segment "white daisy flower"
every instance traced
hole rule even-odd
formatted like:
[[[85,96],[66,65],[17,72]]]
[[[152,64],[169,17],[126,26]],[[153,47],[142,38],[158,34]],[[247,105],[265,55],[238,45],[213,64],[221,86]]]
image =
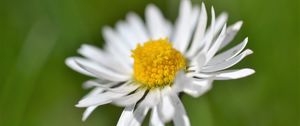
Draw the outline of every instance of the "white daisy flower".
[[[95,78],[84,83],[84,88],[93,88],[91,92],[82,99],[76,106],[87,108],[83,115],[83,120],[86,120],[93,110],[99,106],[110,103],[118,106],[125,107],[117,124],[119,126],[140,126],[148,112],[151,111],[150,121],[150,125],[155,126],[162,126],[166,123],[172,121],[177,126],[190,126],[189,118],[179,97],[179,93],[185,93],[194,97],[198,97],[212,88],[212,80],[225,80],[242,78],[254,73],[254,70],[246,68],[235,70],[226,70],[239,62],[246,56],[253,52],[249,49],[244,50],[248,40],[247,38],[239,44],[226,51],[219,51],[231,42],[243,23],[240,21],[228,27],[226,26],[227,14],[223,13],[215,19],[215,13],[213,7],[211,10],[211,23],[207,27],[207,12],[204,4],[202,4],[201,9],[197,6],[192,6],[190,0],[181,0],[179,15],[174,25],[169,22],[163,15],[157,7],[151,4],[147,6],[145,16],[145,23],[136,14],[132,13],[128,14],[125,21],[121,21],[116,24],[116,29],[105,27],[103,30],[103,35],[106,42],[104,49],[100,49],[90,45],[84,45],[77,51],[85,58],[77,57],[71,57],[66,60],[66,64],[73,69],[81,73]]]

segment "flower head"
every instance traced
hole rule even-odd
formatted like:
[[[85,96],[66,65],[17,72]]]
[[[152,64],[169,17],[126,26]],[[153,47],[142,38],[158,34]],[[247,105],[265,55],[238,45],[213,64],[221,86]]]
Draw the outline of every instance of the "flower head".
[[[184,69],[186,66],[186,62],[184,57],[180,52],[173,48],[171,44],[168,40],[169,39],[159,39],[157,40],[151,40],[148,42],[146,42],[142,47],[139,43],[136,48],[136,49],[132,51],[132,56],[134,59],[133,70],[134,68],[134,79],[141,84],[142,84],[149,88],[163,87],[164,86],[173,84],[173,82],[175,78],[176,73],[180,70]]]
[[[77,57],[71,57],[66,59],[66,64],[73,69],[83,74],[95,78],[84,83],[84,88],[92,88],[92,91],[81,100],[76,106],[87,108],[83,116],[84,121],[96,107],[110,103],[119,106],[125,107],[118,122],[117,126],[124,126],[141,125],[149,110],[151,112],[150,125],[160,126],[170,121],[179,126],[189,126],[190,122],[178,94],[185,93],[194,97],[198,97],[211,89],[213,80],[225,80],[242,78],[254,73],[254,70],[246,68],[235,70],[226,70],[241,61],[245,57],[253,52],[249,49],[244,50],[248,40],[247,38],[239,44],[225,51],[220,52],[220,50],[231,42],[242,25],[241,21],[227,27],[226,23],[227,19],[227,14],[223,13],[215,19],[215,13],[213,7],[211,10],[211,18],[210,26],[206,26],[208,17],[203,3],[200,10],[198,6],[192,6],[190,0],[181,0],[178,19],[174,25],[164,18],[162,14],[158,8],[152,4],[147,7],[145,15],[145,24],[140,17],[133,13],[129,13],[125,21],[118,22],[115,30],[108,27],[103,28],[103,35],[106,42],[104,49],[100,49],[90,45],[82,45],[78,52],[85,58]]]

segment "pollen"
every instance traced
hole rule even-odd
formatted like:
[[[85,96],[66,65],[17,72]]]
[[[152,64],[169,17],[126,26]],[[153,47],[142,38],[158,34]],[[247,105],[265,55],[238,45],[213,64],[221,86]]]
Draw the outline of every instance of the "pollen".
[[[173,82],[178,71],[186,68],[186,61],[184,57],[180,52],[173,48],[171,44],[167,38],[163,38],[161,39],[155,40],[151,40],[146,42],[142,45],[138,44],[135,50],[132,50],[132,57],[134,60],[134,65],[133,63],[134,71],[134,79],[141,84],[149,88],[158,87],[163,87],[167,85],[172,85]]]

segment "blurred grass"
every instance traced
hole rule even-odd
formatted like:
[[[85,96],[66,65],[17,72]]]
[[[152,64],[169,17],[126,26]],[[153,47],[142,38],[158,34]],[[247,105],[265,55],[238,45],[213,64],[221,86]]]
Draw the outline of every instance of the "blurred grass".
[[[86,122],[81,122],[82,109],[73,107],[76,103],[86,92],[81,87],[81,83],[88,78],[71,70],[64,65],[64,59],[69,56],[76,55],[76,49],[83,43],[90,43],[98,46],[102,46],[101,28],[105,25],[111,26],[119,20],[124,18],[127,12],[133,11],[143,15],[144,9],[147,3],[154,3],[163,9],[165,15],[174,20],[177,14],[178,0],[163,0],[159,1],[149,0],[131,0],[127,1],[119,0],[106,1],[102,0],[74,1],[70,0],[0,0],[0,51],[1,55],[0,90],[0,126],[31,126],[96,125],[100,126],[115,125],[122,109],[109,105],[99,107]],[[249,43],[248,48],[254,49],[254,54],[248,57],[235,68],[248,67],[256,68],[257,73],[250,77],[239,80],[216,82],[213,89],[202,97],[195,99],[184,95],[183,100],[193,125],[212,126],[300,126],[299,98],[300,94],[299,80],[300,76],[300,28],[299,24],[300,12],[300,0],[275,1],[271,0],[206,0],[207,7],[214,5],[216,12],[227,11],[230,15],[229,24],[239,20],[244,20],[244,26],[233,44],[240,42],[244,37],[249,36]],[[201,1],[194,0],[195,4]]]

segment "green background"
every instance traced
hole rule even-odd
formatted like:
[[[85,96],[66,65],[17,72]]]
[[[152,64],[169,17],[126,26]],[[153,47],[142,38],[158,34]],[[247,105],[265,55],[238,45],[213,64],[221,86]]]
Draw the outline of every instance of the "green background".
[[[94,126],[108,126],[116,124],[122,109],[111,105],[105,105],[98,108],[85,123],[80,120],[84,109],[73,107],[77,102],[87,91],[81,88],[81,83],[89,78],[79,74],[66,67],[63,60],[69,56],[77,55],[76,50],[83,43],[90,43],[98,46],[102,45],[101,27],[108,25],[112,26],[119,20],[124,18],[127,12],[134,11],[143,16],[145,6],[149,3],[154,3],[160,7],[166,16],[174,21],[177,14],[178,0],[76,0],[0,0],[0,122],[0,126],[79,126],[83,125]],[[254,54],[248,57],[234,68],[250,67],[255,69],[257,73],[247,78],[236,80],[215,82],[213,90],[199,98],[194,98],[184,95],[183,100],[192,124],[196,126],[300,126],[300,106],[299,102],[300,82],[300,19],[300,0],[206,0],[207,9],[213,4],[218,14],[226,10],[229,14],[229,24],[242,19],[244,24],[233,44],[240,42],[244,37],[249,36],[248,48],[253,49]],[[194,4],[202,1],[194,0]]]

